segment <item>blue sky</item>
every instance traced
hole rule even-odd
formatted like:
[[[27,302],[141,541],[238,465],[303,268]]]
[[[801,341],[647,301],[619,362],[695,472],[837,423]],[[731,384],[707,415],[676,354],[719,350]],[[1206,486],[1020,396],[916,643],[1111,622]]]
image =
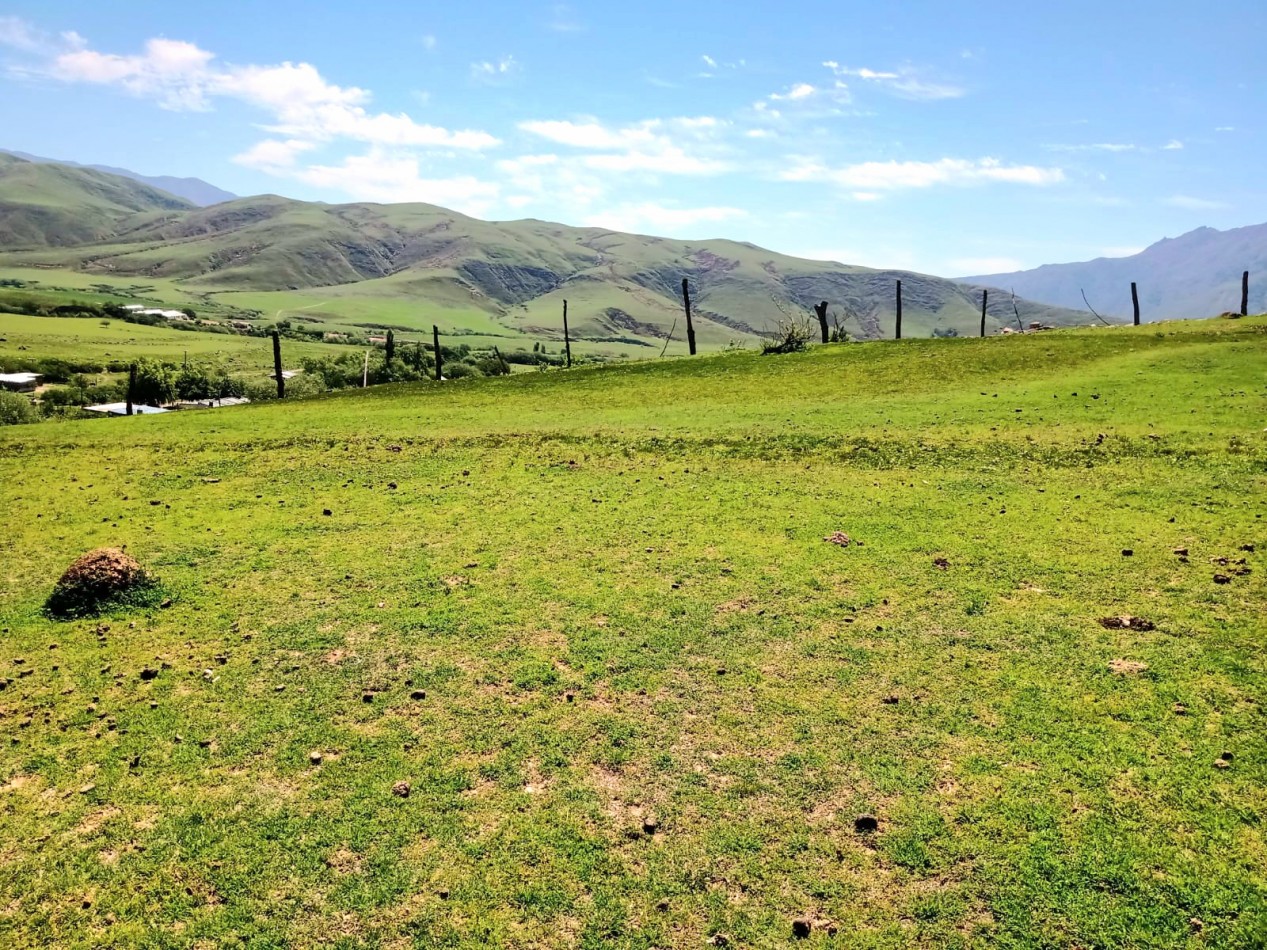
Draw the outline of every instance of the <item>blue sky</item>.
[[[160,174],[197,176],[240,194],[271,192],[312,200],[428,201],[491,219],[531,217],[688,238],[732,237],[797,255],[955,276],[1126,253],[1201,225],[1225,228],[1267,221],[1267,131],[1266,3],[1258,2],[873,3],[803,2],[468,3],[154,2],[0,2],[0,147]]]

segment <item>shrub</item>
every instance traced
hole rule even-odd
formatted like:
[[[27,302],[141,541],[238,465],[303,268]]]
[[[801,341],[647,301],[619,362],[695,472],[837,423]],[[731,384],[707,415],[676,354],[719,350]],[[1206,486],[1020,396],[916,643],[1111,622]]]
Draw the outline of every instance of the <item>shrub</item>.
[[[39,420],[40,415],[30,399],[22,394],[0,390],[0,426],[31,423]]]
[[[765,341],[762,348],[763,354],[782,354],[803,351],[813,336],[813,329],[807,319],[788,316],[779,320],[772,339]]]

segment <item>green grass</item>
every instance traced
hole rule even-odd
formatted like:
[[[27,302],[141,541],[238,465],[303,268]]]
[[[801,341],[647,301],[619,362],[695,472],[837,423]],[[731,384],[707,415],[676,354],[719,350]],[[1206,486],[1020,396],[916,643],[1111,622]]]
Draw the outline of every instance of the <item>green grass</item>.
[[[815,947],[1262,947],[1267,910],[1264,568],[1266,498],[1267,318],[992,339],[829,346],[787,358],[740,354],[367,391],[200,413],[15,427],[0,433],[0,491],[10,555],[0,562],[0,723],[0,946],[94,947],[704,946],[719,933],[733,946],[786,947],[794,917],[816,918]],[[60,571],[86,549],[120,544],[162,578],[172,606],[59,625],[40,610]],[[1252,572],[1214,585],[1218,557],[1245,558]],[[1152,631],[1103,629],[1097,617],[1145,616]],[[879,817],[875,835],[853,830],[860,813]],[[845,549],[822,540],[839,529],[858,542]],[[1114,673],[1114,659],[1147,666]]]
[[[249,375],[268,374],[272,369],[272,344],[268,338],[189,331],[89,318],[42,317],[0,313],[0,357],[57,358],[72,360],[99,360],[103,366],[111,362],[145,357],[172,363],[181,363],[187,354],[191,362],[215,362],[231,372]],[[361,353],[362,349],[340,345],[302,342],[287,339],[283,344],[286,366],[294,366],[305,356],[328,357],[347,352]]]

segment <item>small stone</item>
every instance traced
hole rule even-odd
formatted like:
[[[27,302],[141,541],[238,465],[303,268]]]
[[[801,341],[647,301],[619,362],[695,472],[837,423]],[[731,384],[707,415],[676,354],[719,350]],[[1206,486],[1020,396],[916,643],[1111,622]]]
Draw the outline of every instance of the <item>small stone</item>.
[[[1220,760],[1227,762],[1231,762],[1234,758],[1234,754],[1230,751],[1223,751],[1220,756]]]
[[[1191,929],[1197,932],[1201,932],[1204,928],[1204,923],[1200,918],[1192,917],[1189,921],[1189,925]]]
[[[414,700],[425,700],[427,695],[425,690],[416,689],[410,693],[410,698]]]
[[[1231,583],[1231,577],[1227,575],[1219,573],[1213,574],[1213,581],[1215,584],[1224,585]]]
[[[286,688],[284,684],[280,685],[274,686],[274,692],[279,693],[284,692]]]
[[[1213,764],[1215,768],[1220,769],[1226,769],[1230,767],[1230,763],[1228,761],[1221,759],[1217,759]]]
[[[653,818],[647,818],[643,820],[642,828],[645,834],[653,835],[659,830],[659,824],[657,820]]]
[[[309,761],[311,765],[320,765],[323,761],[323,756],[321,752],[313,751],[309,755]]]
[[[173,603],[172,598],[165,598],[160,604],[160,609],[167,609],[171,607]]]
[[[332,516],[332,510],[327,508],[328,509],[323,509],[323,516],[327,517]]]
[[[1250,553],[1255,553],[1255,545],[1251,543],[1247,544],[1244,544],[1240,546],[1239,550],[1243,552]]]
[[[725,947],[730,945],[730,939],[725,933],[717,933],[712,936],[711,941],[712,945],[718,947]]]
[[[1186,715],[1187,711],[1186,705],[1180,702],[1177,702],[1172,705],[1172,712],[1177,715]]]
[[[96,784],[90,783],[83,786],[78,790],[80,794],[88,794],[95,790]]]
[[[1134,553],[1133,549],[1126,548],[1121,551],[1121,555],[1124,557],[1133,557]]]
[[[811,935],[813,924],[811,920],[807,918],[796,918],[792,924],[792,933],[794,938],[799,939],[807,939]]]
[[[391,790],[393,795],[403,798],[407,798],[410,794],[411,790],[411,786],[409,782],[404,780],[394,783]]]
[[[447,889],[441,889],[437,891],[437,897],[441,900],[448,900],[450,893]]]
[[[565,701],[570,703],[575,700],[575,693],[569,691],[569,692],[565,693]]]
[[[1176,556],[1183,557],[1187,557],[1189,554],[1189,549],[1185,547],[1181,547],[1173,550],[1173,552]]]
[[[394,490],[398,487],[397,483],[393,481],[394,482],[389,482],[387,486],[390,490]]]
[[[141,680],[147,681],[155,679],[159,674],[159,670],[155,668],[145,668],[140,671],[139,676]]]
[[[862,814],[857,817],[854,823],[855,831],[862,833],[871,833],[878,830],[878,820],[874,815],[868,814]]]
[[[662,899],[656,903],[655,908],[659,912],[663,913],[668,911],[670,907],[669,901],[666,899]]]
[[[365,692],[362,697],[362,701],[365,703],[372,703],[375,697],[374,693],[370,692]]]
[[[933,563],[935,567],[943,571],[948,569],[949,565],[949,561],[943,557],[939,557],[934,559]]]
[[[900,697],[895,694],[891,694],[886,696],[882,699],[882,703],[888,705],[895,705],[899,703]]]

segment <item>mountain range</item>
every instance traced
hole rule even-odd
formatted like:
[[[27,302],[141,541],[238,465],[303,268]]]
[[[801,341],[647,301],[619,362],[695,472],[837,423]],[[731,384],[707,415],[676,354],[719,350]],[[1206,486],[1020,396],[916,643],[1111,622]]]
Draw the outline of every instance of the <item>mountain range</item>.
[[[76,162],[52,159],[18,151],[0,149],[0,153],[8,154],[34,163],[47,164],[58,164],[95,170],[130,179],[161,190],[184,199],[194,205],[202,207],[233,200],[238,196],[198,178],[166,176],[146,176],[127,169],[103,165],[83,165]]]
[[[868,339],[893,335],[895,281],[903,281],[904,334],[979,333],[981,289],[927,275],[799,259],[731,240],[685,241],[529,220],[486,222],[429,204],[315,204],[271,195],[237,199],[203,208],[144,183],[90,168],[32,162],[0,154],[0,266],[65,268],[91,274],[170,280],[191,291],[221,295],[249,292],[255,308],[291,306],[267,299],[267,295],[318,288],[322,314],[338,316],[341,301],[386,299],[405,300],[422,321],[455,324],[445,314],[476,314],[485,326],[521,333],[555,332],[563,300],[568,300],[573,333],[582,338],[657,341],[668,337],[682,314],[681,278],[691,281],[699,341],[709,347],[769,333],[782,320],[805,317],[813,304],[826,299],[851,335]],[[1086,312],[1044,305],[991,293],[988,329],[1032,322],[1072,326],[1090,321]]]
[[[984,284],[1014,289],[1018,294],[1058,306],[1084,308],[1083,293],[1091,306],[1101,314],[1124,318],[1132,316],[1131,282],[1137,283],[1142,321],[1209,316],[1227,311],[1240,311],[1242,272],[1251,272],[1249,307],[1251,313],[1267,312],[1267,223],[1223,231],[1204,226],[1175,238],[1160,240],[1136,255],[1119,258],[1102,258],[1086,262],[1045,265],[1032,270],[961,278],[970,285]]]

